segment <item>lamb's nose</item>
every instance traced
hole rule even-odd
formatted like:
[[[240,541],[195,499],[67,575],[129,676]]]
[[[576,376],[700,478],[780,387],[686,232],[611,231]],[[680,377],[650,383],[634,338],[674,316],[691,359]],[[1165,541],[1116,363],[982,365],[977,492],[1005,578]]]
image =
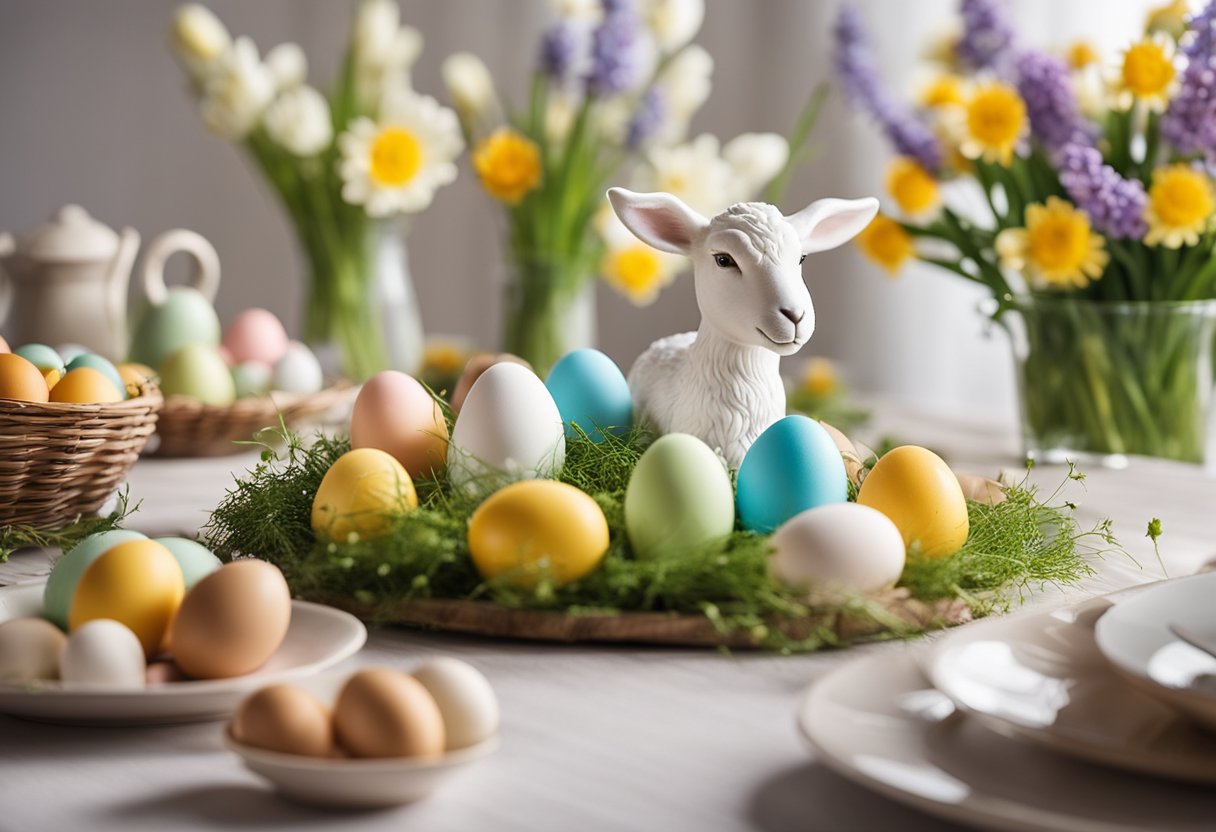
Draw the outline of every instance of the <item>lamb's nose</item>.
[[[795,325],[796,325],[804,319],[806,313],[805,309],[797,312],[790,309],[782,308],[778,311]]]

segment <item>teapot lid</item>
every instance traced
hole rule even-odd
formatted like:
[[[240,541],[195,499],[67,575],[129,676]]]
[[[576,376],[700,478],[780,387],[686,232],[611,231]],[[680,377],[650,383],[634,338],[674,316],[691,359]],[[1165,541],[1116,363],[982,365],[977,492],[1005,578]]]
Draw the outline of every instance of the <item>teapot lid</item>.
[[[33,260],[76,261],[110,260],[116,253],[119,246],[119,236],[115,231],[94,219],[81,206],[67,205],[58,210],[51,220],[22,235],[18,250],[23,255]]]

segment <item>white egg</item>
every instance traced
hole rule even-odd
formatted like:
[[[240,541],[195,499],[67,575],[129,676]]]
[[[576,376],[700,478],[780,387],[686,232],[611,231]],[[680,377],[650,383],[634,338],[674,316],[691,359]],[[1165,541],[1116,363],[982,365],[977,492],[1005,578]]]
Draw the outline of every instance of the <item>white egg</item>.
[[[446,739],[446,750],[451,751],[475,745],[493,736],[498,730],[500,714],[498,702],[490,683],[482,673],[467,663],[451,657],[442,657],[427,662],[411,675],[427,689],[437,703],[444,723]]]
[[[323,371],[316,357],[306,345],[296,341],[291,341],[283,357],[275,364],[271,380],[271,389],[295,394],[312,394],[321,390],[324,384]]]
[[[775,577],[789,585],[831,592],[874,593],[893,586],[902,573],[906,558],[906,551],[901,533],[892,521],[876,509],[854,503],[838,503],[811,508],[792,517],[773,534],[770,540],[774,550],[769,559],[770,570]]]
[[[17,618],[0,623],[0,681],[13,682],[25,682],[43,679],[56,679],[59,675],[59,661],[66,639],[63,633],[53,624],[42,618]]]
[[[561,468],[565,458],[565,429],[557,405],[542,381],[529,369],[514,363],[503,362],[493,365],[480,376],[469,391],[452,431],[447,456],[449,479],[455,487],[474,492],[491,492],[509,481],[550,477]]]
[[[60,677],[65,683],[94,685],[123,689],[145,688],[146,664],[143,648],[136,634],[119,622],[109,619],[93,619],[70,633],[60,659]]]

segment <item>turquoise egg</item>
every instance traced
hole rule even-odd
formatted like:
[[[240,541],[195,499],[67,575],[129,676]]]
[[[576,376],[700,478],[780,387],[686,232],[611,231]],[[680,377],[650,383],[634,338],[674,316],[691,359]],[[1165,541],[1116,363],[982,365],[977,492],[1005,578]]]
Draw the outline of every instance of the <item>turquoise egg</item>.
[[[576,424],[594,442],[601,442],[604,438],[603,429],[614,435],[622,435],[628,431],[632,423],[632,399],[625,377],[614,361],[602,352],[592,349],[581,349],[566,354],[554,365],[545,384],[556,403],[563,420],[567,438],[577,438]]]
[[[85,353],[77,356],[70,361],[66,367],[69,372],[80,367],[88,367],[99,371],[114,383],[116,389],[125,395],[125,384],[114,364],[103,357],[92,353]]]
[[[688,434],[673,433],[660,437],[642,454],[633,471],[625,495],[625,524],[627,535],[635,556],[640,559],[660,558],[677,555],[728,535],[734,528],[734,498],[730,479],[723,462],[703,441]]]
[[[199,581],[222,566],[220,559],[200,543],[186,538],[176,537],[155,538],[156,542],[162,545],[172,553],[182,570],[186,591],[190,590]]]
[[[166,300],[162,304],[145,308],[135,329],[131,349],[131,360],[156,369],[170,356],[189,344],[219,345],[221,335],[221,325],[215,310],[201,293],[190,287],[175,286],[168,289]]]
[[[770,533],[801,511],[823,505],[846,502],[848,497],[848,481],[841,453],[828,432],[816,421],[800,414],[782,418],[768,427],[749,448],[740,466],[736,480],[738,512],[743,528],[760,533]]]
[[[78,582],[89,565],[112,547],[122,542],[147,538],[143,534],[129,530],[116,529],[91,535],[82,540],[55,563],[49,576],[44,592],[44,616],[62,629],[67,629],[69,609]]]
[[[14,349],[13,353],[22,357],[34,364],[40,371],[55,370],[63,372],[64,364],[59,354],[49,346],[37,343],[30,343]]]

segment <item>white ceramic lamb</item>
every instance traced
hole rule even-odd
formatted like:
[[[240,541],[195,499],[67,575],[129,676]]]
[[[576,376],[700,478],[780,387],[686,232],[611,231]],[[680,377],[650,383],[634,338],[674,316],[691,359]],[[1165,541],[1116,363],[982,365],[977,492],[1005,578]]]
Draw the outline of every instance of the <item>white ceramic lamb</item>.
[[[832,249],[850,240],[867,226],[879,209],[877,199],[820,199],[788,218],[769,203],[738,203],[709,220],[666,192],[642,194],[614,187],[607,194],[618,217],[640,240],[663,251],[691,257],[696,296],[702,319],[698,331],[673,335],[654,342],[635,362],[628,376],[636,420],[661,433],[691,433],[720,451],[730,466],[737,469],[751,443],[770,425],[785,415],[785,391],[779,372],[779,357],[796,353],[814,332],[815,314],[799,267],[807,254]]]

